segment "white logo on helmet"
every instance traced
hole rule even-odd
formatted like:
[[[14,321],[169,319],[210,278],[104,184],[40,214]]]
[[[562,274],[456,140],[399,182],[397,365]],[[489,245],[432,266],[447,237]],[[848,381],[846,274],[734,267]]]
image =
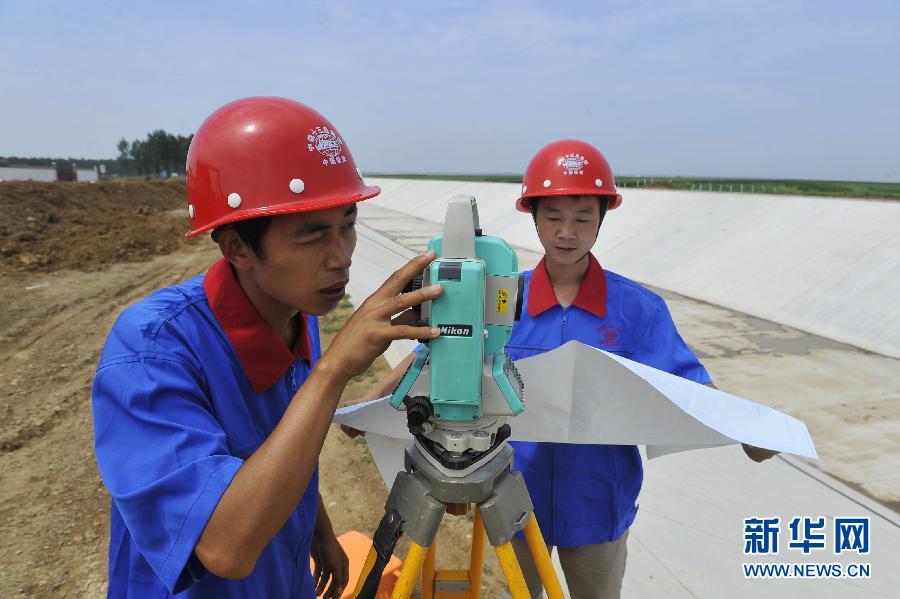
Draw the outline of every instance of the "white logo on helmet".
[[[563,174],[568,175],[583,175],[583,167],[589,164],[588,159],[577,153],[570,153],[560,158],[556,163],[563,168]]]
[[[324,126],[312,128],[307,136],[308,142],[308,152],[316,151],[323,156],[322,164],[326,166],[345,163],[348,159],[342,155],[343,151],[343,142],[336,132]]]

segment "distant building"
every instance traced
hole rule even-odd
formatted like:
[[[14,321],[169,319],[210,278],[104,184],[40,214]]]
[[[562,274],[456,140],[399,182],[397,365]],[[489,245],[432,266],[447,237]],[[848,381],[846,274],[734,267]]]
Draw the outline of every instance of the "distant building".
[[[97,182],[99,178],[96,168],[78,168],[75,162],[53,166],[0,166],[0,180],[27,180],[48,182],[59,181]]]

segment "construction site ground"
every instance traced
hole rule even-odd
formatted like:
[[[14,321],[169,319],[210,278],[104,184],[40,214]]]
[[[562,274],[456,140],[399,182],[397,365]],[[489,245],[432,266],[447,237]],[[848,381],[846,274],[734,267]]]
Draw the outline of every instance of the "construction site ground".
[[[187,222],[182,182],[127,181],[95,184],[0,182],[0,329],[0,474],[0,597],[96,597],[105,596],[109,499],[100,479],[93,456],[90,390],[94,369],[107,333],[121,309],[160,287],[177,283],[206,270],[218,257],[217,247],[205,236],[188,242],[182,238]],[[895,521],[900,499],[896,458],[900,444],[900,386],[897,377],[898,361],[672,294],[666,296],[685,339],[696,349],[721,387],[739,394],[746,388],[770,392],[770,404],[807,422],[822,460],[801,466],[835,476],[876,502]],[[321,491],[337,532],[355,529],[371,534],[379,520],[387,491],[363,443],[331,430],[321,460]],[[462,566],[466,559],[469,521],[464,517],[453,519],[441,533],[439,567]],[[434,232],[413,221],[409,231],[391,230],[391,213],[377,208],[360,211],[364,224],[412,248]],[[347,389],[343,402],[357,400],[388,366],[382,359]],[[485,597],[498,597],[501,589],[495,560],[488,555]],[[351,310],[347,305],[322,321],[325,341]],[[654,507],[645,501],[641,512],[652,518]],[[740,529],[735,528],[733,543],[740,545]]]

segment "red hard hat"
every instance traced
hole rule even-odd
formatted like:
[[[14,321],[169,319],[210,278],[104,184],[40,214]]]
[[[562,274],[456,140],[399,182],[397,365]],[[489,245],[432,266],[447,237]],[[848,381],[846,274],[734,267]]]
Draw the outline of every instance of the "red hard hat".
[[[231,222],[263,216],[320,210],[355,203],[380,194],[380,187],[366,185],[346,145],[331,123],[316,111],[301,103],[279,97],[251,97],[232,102],[218,109],[202,124],[192,140],[187,157],[186,176],[191,230],[185,236],[191,237]]]
[[[617,208],[621,203],[622,197],[618,194],[612,170],[604,157],[594,146],[580,140],[568,139],[553,142],[544,147],[533,157],[524,174],[521,194],[516,203],[516,208],[523,212],[531,212],[531,198],[568,195],[591,195],[606,196],[610,197],[608,209]]]

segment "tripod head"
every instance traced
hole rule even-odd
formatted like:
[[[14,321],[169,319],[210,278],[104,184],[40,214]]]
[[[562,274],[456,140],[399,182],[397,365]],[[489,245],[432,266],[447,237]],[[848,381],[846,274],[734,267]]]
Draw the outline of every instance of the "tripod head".
[[[506,418],[524,411],[522,380],[505,350],[513,324],[521,315],[522,285],[516,252],[501,238],[484,235],[480,229],[476,202],[473,196],[455,196],[448,205],[442,234],[434,237],[427,247],[436,251],[437,257],[414,285],[441,283],[444,291],[441,297],[421,305],[421,320],[441,329],[441,336],[424,345],[392,394],[390,403],[395,409],[406,410],[409,428],[423,452],[433,465],[450,476],[461,477],[476,469],[479,463],[495,454],[511,434]]]

